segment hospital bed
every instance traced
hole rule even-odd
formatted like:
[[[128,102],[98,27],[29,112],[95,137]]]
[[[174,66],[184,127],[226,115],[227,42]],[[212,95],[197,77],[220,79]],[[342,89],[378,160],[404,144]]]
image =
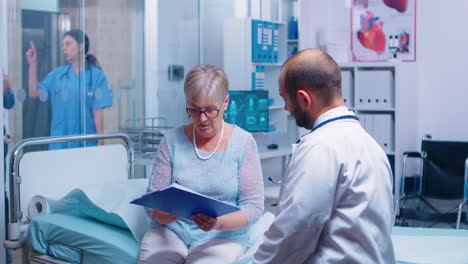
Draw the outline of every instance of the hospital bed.
[[[45,197],[60,198],[76,188],[84,190],[94,189],[95,196],[106,194],[104,186],[111,186],[115,188],[127,181],[134,181],[132,187],[137,187],[133,192],[133,196],[146,192],[145,182],[133,180],[133,145],[128,136],[122,133],[112,134],[89,135],[26,139],[16,145],[9,158],[9,191],[10,197],[9,228],[9,240],[4,244],[10,248],[26,247],[23,251],[23,261],[29,260],[33,263],[61,263],[60,259],[73,263],[109,263],[109,256],[100,256],[104,250],[110,252],[124,260],[135,259],[138,253],[138,243],[135,236],[122,220],[116,221],[115,215],[93,208],[90,201],[84,209],[89,211],[70,210],[38,217],[29,222],[26,212],[28,212],[28,203],[34,195],[39,194]],[[48,151],[28,152],[23,151],[29,146],[62,142],[96,140],[100,139],[119,139],[124,143],[105,146]],[[77,197],[69,201],[78,201],[84,197]],[[135,212],[136,208],[131,208],[128,212]],[[32,246],[30,255],[27,247]],[[85,261],[91,259],[97,261]],[[110,224],[101,219],[107,220]]]
[[[464,230],[432,228],[398,227],[394,227],[392,233],[392,239],[398,264],[449,264],[468,264],[468,251],[466,250],[468,245],[468,230]]]
[[[129,204],[130,200],[139,196],[146,191],[147,179],[133,179],[134,154],[132,141],[125,133],[42,138],[23,140],[14,148],[10,156],[9,181],[10,193],[9,238],[5,243],[5,247],[13,249],[23,248],[23,263],[44,264],[87,263],[137,263],[140,242],[149,220],[141,207]],[[24,148],[33,145],[73,141],[78,141],[120,138],[124,144],[120,144],[83,148],[30,152],[24,154]],[[58,200],[49,199],[57,204],[65,203],[67,210],[53,210],[49,214],[37,216],[30,221],[25,213],[32,209],[28,203],[37,194],[47,197],[62,198]],[[238,264],[249,262],[256,248],[261,243],[261,237],[250,241],[253,246],[239,259]],[[275,216],[266,212],[252,228],[267,229]],[[32,208],[36,208],[32,202]]]

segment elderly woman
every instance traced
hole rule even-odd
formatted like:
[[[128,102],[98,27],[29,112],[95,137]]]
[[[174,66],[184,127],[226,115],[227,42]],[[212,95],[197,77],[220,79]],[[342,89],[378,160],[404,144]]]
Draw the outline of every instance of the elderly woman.
[[[214,218],[204,214],[194,214],[191,221],[157,210],[147,210],[148,215],[153,219],[151,228],[146,232],[141,245],[139,263],[231,263],[241,256],[249,245],[249,236],[258,236],[262,234],[249,234],[249,227],[263,214],[263,179],[256,144],[251,134],[236,126],[224,122],[223,116],[229,102],[227,77],[221,68],[210,65],[202,65],[194,68],[187,75],[184,86],[185,97],[187,101],[186,110],[192,121],[191,123],[167,132],[161,142],[147,191],[159,190],[174,182],[198,192],[241,208],[240,211]]]

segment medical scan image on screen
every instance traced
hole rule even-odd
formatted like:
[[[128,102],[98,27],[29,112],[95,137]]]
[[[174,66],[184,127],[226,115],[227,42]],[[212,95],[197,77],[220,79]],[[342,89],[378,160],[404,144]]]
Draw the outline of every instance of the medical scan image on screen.
[[[269,114],[268,103],[269,105],[268,91],[260,90],[246,90],[244,91],[229,91],[230,99],[228,108],[225,112],[224,117],[225,121],[238,126],[248,131],[253,132],[268,131],[269,125]]]

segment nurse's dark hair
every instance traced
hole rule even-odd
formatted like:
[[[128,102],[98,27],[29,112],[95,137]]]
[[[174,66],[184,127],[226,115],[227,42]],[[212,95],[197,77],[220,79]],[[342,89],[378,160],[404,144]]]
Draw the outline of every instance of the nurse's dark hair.
[[[95,55],[89,54],[88,54],[90,43],[88,36],[82,31],[78,29],[73,29],[69,31],[67,31],[64,35],[64,37],[69,36],[76,40],[78,44],[83,44],[84,46],[85,60],[87,66],[89,65],[93,65],[101,69],[101,66],[98,60]]]
[[[304,50],[289,58],[285,63],[283,67],[285,71],[283,80],[285,89],[291,97],[295,98],[297,90],[304,88],[311,90],[326,104],[330,104],[336,96],[342,96],[341,87],[342,82],[341,77],[341,73],[339,65],[335,62],[331,56],[324,52],[319,50],[310,49],[308,50]]]

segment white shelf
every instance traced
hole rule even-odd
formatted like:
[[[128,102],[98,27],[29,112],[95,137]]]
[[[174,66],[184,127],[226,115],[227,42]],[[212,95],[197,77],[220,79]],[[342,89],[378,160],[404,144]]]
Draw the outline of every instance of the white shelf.
[[[259,153],[260,159],[266,159],[280,157],[287,156],[291,154],[292,149],[291,147],[279,146],[278,149],[267,149],[264,147],[265,149],[259,150]]]
[[[273,106],[269,106],[269,110],[284,110],[284,106],[272,105]]]
[[[257,66],[265,66],[280,67],[284,64],[280,63],[264,63],[256,62],[252,62],[252,65]]]
[[[268,22],[275,23],[281,25],[286,26],[287,23],[285,22],[274,20],[263,19],[257,18],[246,18],[249,20],[254,20]]]
[[[388,155],[395,155],[399,143],[396,136],[396,123],[398,122],[396,104],[396,77],[397,67],[391,63],[384,62],[380,63],[357,63],[339,64],[342,71],[342,93],[348,107],[354,111],[358,116],[363,127],[377,142]]]
[[[361,68],[381,68],[394,67],[401,63],[400,62],[384,61],[382,62],[355,62],[339,63],[339,66],[342,68],[352,68],[356,67]]]

